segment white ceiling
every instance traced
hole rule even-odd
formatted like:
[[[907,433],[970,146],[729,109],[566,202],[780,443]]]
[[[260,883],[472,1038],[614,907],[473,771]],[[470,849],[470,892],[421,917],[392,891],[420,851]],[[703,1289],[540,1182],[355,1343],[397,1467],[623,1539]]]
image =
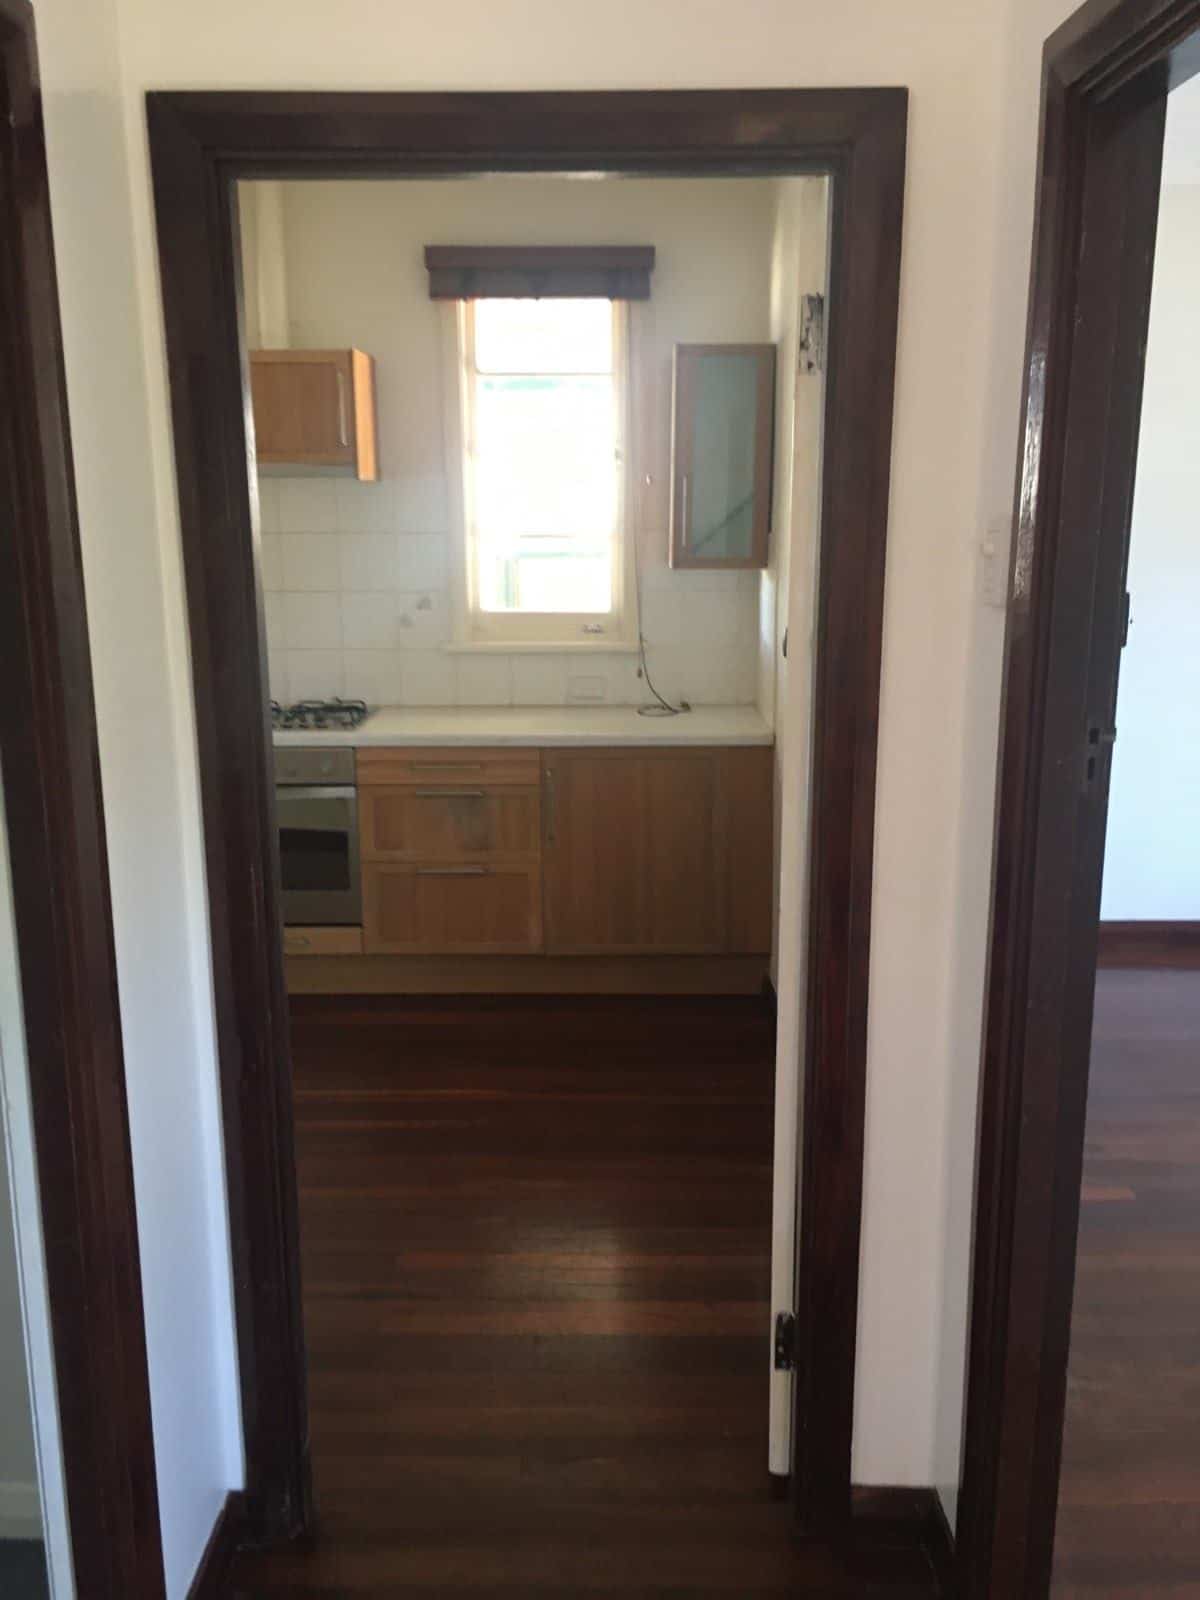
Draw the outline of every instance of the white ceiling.
[[[1170,94],[1168,101],[1164,157],[1163,182],[1169,184],[1200,184],[1200,73]]]

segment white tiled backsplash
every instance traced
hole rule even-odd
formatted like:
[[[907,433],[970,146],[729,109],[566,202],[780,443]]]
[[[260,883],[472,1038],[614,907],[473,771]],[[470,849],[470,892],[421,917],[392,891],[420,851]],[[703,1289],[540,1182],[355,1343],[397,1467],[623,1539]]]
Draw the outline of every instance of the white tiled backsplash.
[[[447,522],[436,482],[362,484],[353,480],[264,478],[260,483],[264,586],[272,698],[284,701],[337,694],[378,704],[423,706],[484,705],[638,704],[647,697],[632,654],[571,653],[449,654],[450,623],[446,534],[424,531]],[[643,620],[650,673],[661,693],[701,704],[753,704],[756,696],[759,575],[672,571],[653,566],[643,580]]]

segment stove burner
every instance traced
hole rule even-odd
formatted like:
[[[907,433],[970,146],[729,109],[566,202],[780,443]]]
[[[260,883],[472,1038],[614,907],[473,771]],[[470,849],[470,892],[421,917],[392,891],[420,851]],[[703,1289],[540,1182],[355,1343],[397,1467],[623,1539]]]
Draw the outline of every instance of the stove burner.
[[[366,703],[361,700],[345,700],[335,698],[331,700],[304,700],[285,707],[272,699],[270,705],[272,728],[279,730],[352,730],[358,728],[366,719],[369,713]]]

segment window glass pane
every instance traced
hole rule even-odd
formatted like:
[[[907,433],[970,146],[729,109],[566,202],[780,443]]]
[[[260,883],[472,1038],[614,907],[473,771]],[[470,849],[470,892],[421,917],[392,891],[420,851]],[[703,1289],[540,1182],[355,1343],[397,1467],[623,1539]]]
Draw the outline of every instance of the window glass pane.
[[[612,564],[609,550],[588,551],[538,546],[519,542],[507,545],[495,541],[480,548],[480,609],[485,612],[497,612],[605,614],[612,609]]]
[[[479,378],[476,385],[475,506],[477,532],[483,537],[518,534],[547,536],[612,535],[616,512],[616,441],[612,378],[545,377]]]
[[[479,301],[474,308],[477,370],[472,378],[472,504],[478,605],[481,611],[538,614],[606,614],[614,608],[615,539],[619,523],[618,398],[613,370],[612,305],[606,301]]]
[[[475,302],[475,358],[478,371],[489,373],[606,373],[612,370],[612,303],[606,299],[482,300]]]

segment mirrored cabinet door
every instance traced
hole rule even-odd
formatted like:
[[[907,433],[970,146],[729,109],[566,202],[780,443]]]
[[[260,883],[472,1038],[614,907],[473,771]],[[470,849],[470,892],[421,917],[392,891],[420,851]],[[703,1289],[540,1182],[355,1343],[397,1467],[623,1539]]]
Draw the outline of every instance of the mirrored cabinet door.
[[[775,347],[771,345],[705,345],[676,345],[674,374],[671,565],[677,568],[753,568],[766,566],[772,484]]]

